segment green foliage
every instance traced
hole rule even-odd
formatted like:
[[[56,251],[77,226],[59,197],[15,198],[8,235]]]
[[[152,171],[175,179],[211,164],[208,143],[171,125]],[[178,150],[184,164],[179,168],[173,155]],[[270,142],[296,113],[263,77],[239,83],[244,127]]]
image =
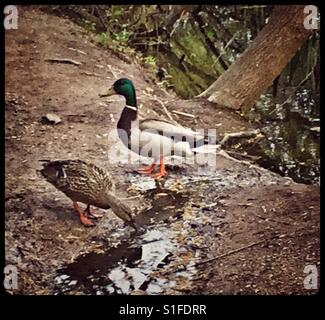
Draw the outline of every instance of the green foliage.
[[[205,44],[200,36],[196,33],[191,24],[188,24],[186,28],[187,28],[185,34],[177,34],[177,43],[175,43],[174,51],[180,56],[184,53],[188,62],[200,69],[205,73],[209,75],[213,73],[211,66],[215,67],[216,58],[208,51]]]
[[[151,66],[156,66],[156,58],[151,55],[149,55],[145,57],[144,58],[145,63]]]
[[[116,44],[116,42],[122,45],[128,43],[129,39],[132,34],[132,32],[130,32],[124,29],[122,31],[110,34],[106,32],[103,32],[96,35],[96,41],[102,45],[106,46],[107,45],[110,43],[115,42]]]
[[[129,39],[132,34],[132,32],[129,32],[124,29],[120,32],[116,33],[113,34],[114,39],[119,42],[125,43],[128,42]]]
[[[213,40],[215,36],[215,32],[211,30],[207,31],[207,36],[212,40]]]
[[[109,42],[110,44],[111,39],[109,35],[107,34],[109,33],[104,32],[103,33],[97,34],[96,37],[96,41],[99,43],[104,46],[108,45]]]
[[[122,10],[121,6],[111,6],[109,14],[111,17],[111,18],[115,19],[118,18],[123,15],[123,8]]]
[[[87,30],[91,32],[95,32],[96,29],[95,24],[95,23],[85,19],[83,21],[83,27]]]

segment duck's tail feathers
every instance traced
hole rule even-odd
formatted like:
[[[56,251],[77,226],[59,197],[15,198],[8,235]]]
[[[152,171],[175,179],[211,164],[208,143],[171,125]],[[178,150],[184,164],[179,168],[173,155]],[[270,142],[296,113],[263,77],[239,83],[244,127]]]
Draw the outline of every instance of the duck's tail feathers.
[[[128,206],[118,198],[115,194],[111,193],[108,193],[107,195],[109,202],[111,208],[116,215],[120,218],[127,223],[132,224],[133,222],[132,211],[130,207]]]
[[[189,143],[191,149],[199,148],[200,147],[206,145],[217,145],[219,140],[217,136],[202,136],[202,135],[198,137],[192,137],[192,139],[185,140]]]
[[[220,151],[221,146],[220,145],[204,144],[204,145],[194,148],[192,148],[192,150],[194,153],[195,154],[201,153],[206,154],[215,154],[219,151]]]

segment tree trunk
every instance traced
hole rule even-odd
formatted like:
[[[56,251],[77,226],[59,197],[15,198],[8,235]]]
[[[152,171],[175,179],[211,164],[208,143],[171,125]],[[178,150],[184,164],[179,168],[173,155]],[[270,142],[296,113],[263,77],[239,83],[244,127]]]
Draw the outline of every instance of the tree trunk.
[[[280,5],[274,7],[268,23],[259,33],[252,43],[241,55],[209,88],[199,95],[199,97],[207,97],[209,101],[234,109],[248,110],[260,96],[263,92],[281,72],[286,65],[309,36],[312,31],[304,28],[303,20],[305,16],[304,11],[304,6],[297,5],[293,6],[286,6]]]

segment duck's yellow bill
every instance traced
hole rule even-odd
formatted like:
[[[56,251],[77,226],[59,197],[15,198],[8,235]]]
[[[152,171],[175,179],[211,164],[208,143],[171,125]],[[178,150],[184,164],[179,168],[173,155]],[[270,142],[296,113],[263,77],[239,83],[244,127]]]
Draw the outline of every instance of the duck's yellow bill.
[[[116,94],[114,87],[112,87],[105,93],[99,94],[99,97],[102,97],[100,98],[110,96]]]

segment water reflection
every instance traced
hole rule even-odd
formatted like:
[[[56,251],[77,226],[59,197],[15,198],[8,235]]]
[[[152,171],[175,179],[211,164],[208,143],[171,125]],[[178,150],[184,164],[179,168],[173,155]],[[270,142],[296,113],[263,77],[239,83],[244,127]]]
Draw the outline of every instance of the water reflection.
[[[287,101],[282,104],[277,104],[270,94],[263,95],[252,112],[252,118],[258,118],[262,128],[260,129],[266,138],[260,141],[257,146],[252,147],[249,151],[251,154],[258,155],[262,157],[258,162],[259,164],[283,175],[292,177],[296,182],[319,184],[320,149],[319,142],[320,137],[319,132],[320,119],[319,118],[319,106],[316,100],[315,96],[311,90],[301,89],[296,92],[291,101]],[[284,95],[278,99],[284,98]]]

